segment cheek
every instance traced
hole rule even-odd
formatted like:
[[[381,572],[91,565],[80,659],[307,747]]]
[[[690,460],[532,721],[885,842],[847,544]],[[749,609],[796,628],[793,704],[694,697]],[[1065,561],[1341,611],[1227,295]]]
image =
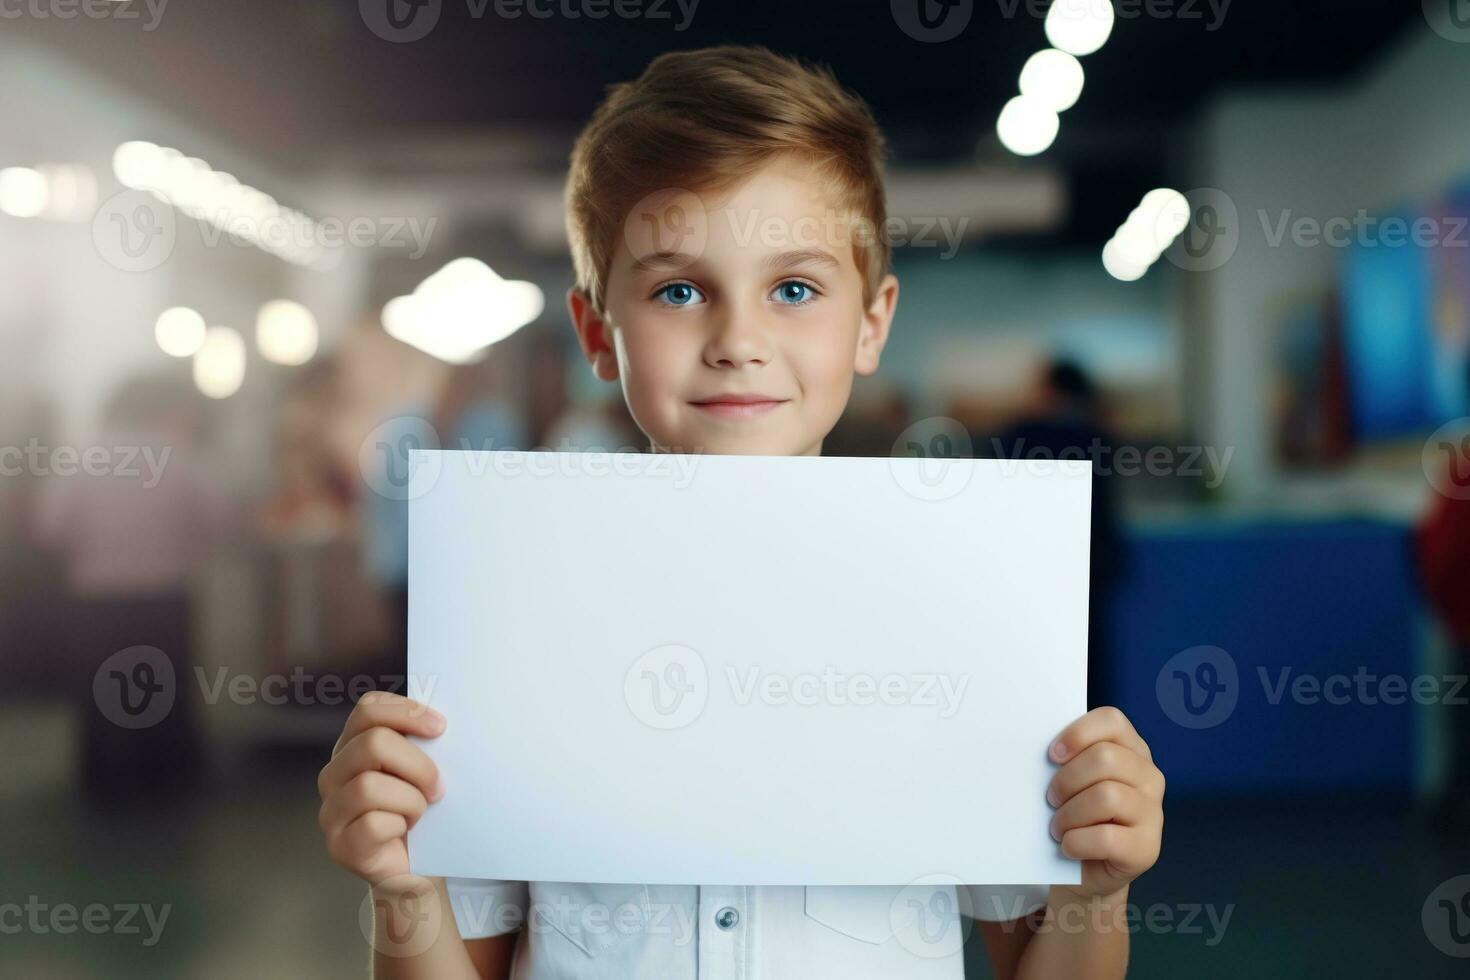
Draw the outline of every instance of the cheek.
[[[666,332],[661,335],[641,325],[635,325],[619,332],[621,359],[627,368],[635,377],[641,387],[656,388],[666,384],[679,372],[681,359],[684,355],[676,338],[669,336]]]
[[[834,318],[804,332],[787,352],[793,367],[809,391],[815,390],[845,399],[847,389],[850,385],[856,349],[858,315],[853,313],[850,317]]]
[[[697,355],[682,349],[686,345],[666,331],[654,334],[643,324],[632,324],[615,333],[620,374],[626,400],[635,419],[651,421],[667,410],[669,403],[681,397],[689,368],[689,357]]]

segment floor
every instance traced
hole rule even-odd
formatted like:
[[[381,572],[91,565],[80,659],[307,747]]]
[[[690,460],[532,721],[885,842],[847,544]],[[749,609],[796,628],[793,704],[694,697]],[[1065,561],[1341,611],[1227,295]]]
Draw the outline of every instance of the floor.
[[[0,916],[0,977],[362,977],[369,953],[357,921],[363,888],[327,861],[315,822],[317,753],[295,751],[243,756],[185,806],[138,806],[104,816],[86,811],[66,781],[10,780],[0,794],[0,904],[98,906],[98,933],[8,928],[17,915]],[[1435,948],[1420,917],[1428,896],[1442,881],[1470,873],[1470,834],[1449,840],[1434,834],[1401,805],[1358,799],[1304,805],[1277,801],[1169,802],[1164,857],[1131,896],[1143,924],[1133,941],[1133,978],[1350,977],[1435,978],[1466,977],[1469,964]],[[971,977],[987,976],[981,950],[972,947],[968,959]],[[1470,944],[1440,939],[1453,952],[1470,956]],[[147,907],[132,915],[128,932],[118,907]],[[102,917],[121,928],[102,931]]]

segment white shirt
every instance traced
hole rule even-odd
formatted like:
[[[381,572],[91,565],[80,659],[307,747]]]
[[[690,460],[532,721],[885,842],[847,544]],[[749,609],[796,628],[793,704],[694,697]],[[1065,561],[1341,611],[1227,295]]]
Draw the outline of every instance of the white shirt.
[[[1046,886],[986,887],[923,882],[905,887],[768,887],[515,882],[449,878],[445,881],[459,933],[466,940],[522,930],[512,971],[512,980],[601,980],[605,978],[654,977],[664,980],[855,980],[901,977],[911,980],[964,980],[962,948],[967,916],[986,921],[1009,921],[1029,914],[1046,903]]]

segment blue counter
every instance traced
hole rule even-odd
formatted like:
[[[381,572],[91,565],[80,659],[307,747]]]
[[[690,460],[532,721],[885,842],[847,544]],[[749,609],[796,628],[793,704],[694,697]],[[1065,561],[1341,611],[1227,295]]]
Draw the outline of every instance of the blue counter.
[[[1376,678],[1365,685],[1372,699],[1395,696],[1393,682],[1383,689],[1381,679],[1392,674],[1411,680],[1423,671],[1421,654],[1424,618],[1414,582],[1409,528],[1367,520],[1309,524],[1261,523],[1196,524],[1133,531],[1128,573],[1114,604],[1112,691],[1151,746],[1173,793],[1324,793],[1373,789],[1408,794],[1415,787],[1419,707],[1409,694],[1402,704],[1366,703],[1355,675]],[[1314,699],[1293,697],[1291,686],[1303,673],[1328,687]],[[1209,702],[1209,689],[1228,700],[1224,677],[1232,665],[1236,674],[1235,707]],[[1182,652],[1203,645],[1220,649],[1191,654],[1184,664],[1168,662]]]

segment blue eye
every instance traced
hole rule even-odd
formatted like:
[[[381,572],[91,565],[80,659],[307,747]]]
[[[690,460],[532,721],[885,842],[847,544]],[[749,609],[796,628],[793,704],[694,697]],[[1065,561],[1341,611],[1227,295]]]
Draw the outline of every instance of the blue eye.
[[[655,297],[667,304],[673,306],[683,306],[690,305],[702,297],[698,290],[689,283],[672,283],[655,292]]]
[[[787,305],[802,305],[811,301],[814,289],[805,283],[793,279],[779,284],[775,291],[775,296],[780,303]]]

